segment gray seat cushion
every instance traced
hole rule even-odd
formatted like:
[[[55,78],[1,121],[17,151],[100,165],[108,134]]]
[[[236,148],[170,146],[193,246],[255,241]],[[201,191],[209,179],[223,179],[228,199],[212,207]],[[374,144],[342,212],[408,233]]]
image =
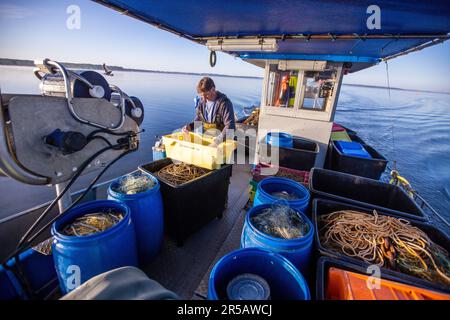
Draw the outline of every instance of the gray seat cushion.
[[[166,289],[157,282],[148,278],[144,272],[134,267],[124,267],[112,270],[99,275],[92,278],[60,299],[65,300],[167,300],[180,299],[175,293]]]

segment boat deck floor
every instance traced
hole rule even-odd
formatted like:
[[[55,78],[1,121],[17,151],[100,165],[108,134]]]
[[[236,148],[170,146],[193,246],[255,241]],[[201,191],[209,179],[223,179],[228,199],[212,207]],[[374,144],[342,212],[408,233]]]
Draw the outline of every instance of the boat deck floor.
[[[162,248],[158,256],[149,264],[142,268],[150,278],[157,281],[166,288],[178,294],[181,299],[206,299],[209,272],[216,261],[229,251],[239,248],[241,232],[245,214],[244,208],[248,201],[248,184],[250,177],[250,165],[233,165],[233,171],[230,182],[227,207],[222,218],[214,220],[187,239],[181,247],[177,246],[174,240],[165,235]]]

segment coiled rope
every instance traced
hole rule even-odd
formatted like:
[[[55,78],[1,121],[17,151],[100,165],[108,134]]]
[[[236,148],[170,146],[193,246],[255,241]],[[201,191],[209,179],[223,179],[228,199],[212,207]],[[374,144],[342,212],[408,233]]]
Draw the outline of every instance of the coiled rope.
[[[197,178],[204,175],[209,172],[209,170],[192,165],[184,163],[180,163],[178,164],[171,164],[163,168],[157,172],[158,177],[162,179],[162,180],[171,184],[177,186]]]
[[[443,248],[436,244],[421,230],[411,225],[409,221],[388,216],[380,215],[374,210],[373,215],[351,210],[342,210],[325,215],[319,216],[319,235],[323,246],[337,252],[365,261],[365,262],[420,277],[429,281],[442,283],[446,285],[450,285],[450,262],[448,252]]]

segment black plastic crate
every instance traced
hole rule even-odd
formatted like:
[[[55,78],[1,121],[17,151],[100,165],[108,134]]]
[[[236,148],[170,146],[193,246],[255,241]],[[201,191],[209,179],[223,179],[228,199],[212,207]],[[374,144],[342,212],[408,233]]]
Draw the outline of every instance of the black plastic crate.
[[[155,173],[164,167],[173,163],[169,157],[146,164],[140,166],[139,169],[154,175],[160,183],[164,209],[164,222],[167,233],[180,245],[191,235],[217,217],[221,218],[225,209],[227,198],[229,184],[232,171],[232,165],[224,165],[220,169],[214,170],[200,177],[178,186],[171,185],[158,177]]]
[[[269,144],[260,144],[266,146],[268,158],[277,148],[279,156],[279,166],[293,169],[303,171],[308,171],[313,168],[315,164],[316,158],[319,152],[319,145],[315,142],[302,138],[293,136],[293,148],[283,147],[275,147]],[[266,162],[264,156],[260,156],[260,162]]]
[[[312,168],[309,179],[309,188],[314,195],[319,197],[332,199],[349,203],[355,205],[391,213],[411,219],[416,219],[422,221],[428,221],[428,217],[422,209],[417,204],[403,189],[398,186],[386,183],[376,180],[354,175],[318,168]]]
[[[326,286],[328,282],[328,270],[333,267],[343,270],[366,275],[371,275],[367,273],[367,267],[357,264],[350,262],[329,257],[322,257],[317,261],[316,278],[316,300],[326,300]],[[428,285],[400,277],[389,274],[385,270],[381,270],[381,279],[386,280],[397,282],[407,285],[413,286],[443,293],[449,293],[444,291],[429,287]]]
[[[385,170],[388,162],[384,156],[383,156],[371,147],[360,142],[369,154],[370,154],[371,158],[365,158],[347,155],[343,154],[336,146],[335,141],[331,141],[331,150],[332,154],[331,165],[331,170],[352,174],[369,178],[379,180],[382,174]]]
[[[342,210],[354,210],[366,213],[372,213],[373,209],[356,206],[332,200],[316,198],[312,203],[312,222],[316,231],[314,236],[317,250],[321,255],[338,259],[344,262],[346,261],[357,265],[366,270],[370,264],[356,258],[353,258],[326,248],[322,246],[320,239],[320,232],[318,222],[319,216]],[[385,268],[381,268],[382,277],[387,276],[391,277],[391,280],[411,284],[420,287],[450,293],[450,287],[436,283],[430,282],[421,278]],[[425,232],[433,242],[439,245],[450,253],[450,239],[440,230],[427,223],[411,219],[411,224]],[[397,218],[405,218],[398,215],[377,210],[377,214],[391,216]],[[315,281],[321,281],[318,277]]]

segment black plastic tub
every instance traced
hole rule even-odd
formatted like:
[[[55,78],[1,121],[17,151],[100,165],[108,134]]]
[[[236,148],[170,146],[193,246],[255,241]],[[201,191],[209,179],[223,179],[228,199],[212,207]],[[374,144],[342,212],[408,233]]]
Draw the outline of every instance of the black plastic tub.
[[[357,264],[350,262],[329,257],[322,257],[317,260],[316,281],[316,300],[326,300],[326,289],[328,281],[328,270],[333,267],[347,271],[367,275],[372,275],[371,273],[367,273],[367,267]],[[386,280],[402,283],[408,285],[440,292],[445,293],[449,293],[444,291],[429,287],[428,285],[407,279],[402,278],[389,274],[385,270],[381,270],[381,279]]]
[[[354,132],[347,132],[347,133],[352,141],[357,142],[358,142],[364,146],[368,145],[367,144],[363,139],[358,136],[356,132],[352,131]]]
[[[272,153],[276,149],[278,149],[279,157],[279,166],[293,169],[303,171],[308,171],[314,167],[317,155],[319,151],[319,145],[315,142],[302,138],[293,136],[293,148],[281,147],[275,147],[268,144],[264,144],[267,148],[267,155],[270,157]],[[266,162],[264,156],[259,160],[262,162]]]
[[[169,157],[146,164],[140,166],[139,169],[154,175],[160,182],[163,201],[164,213],[164,223],[168,234],[181,246],[188,237],[217,217],[221,218],[225,209],[230,178],[232,171],[232,165],[224,165],[220,169],[214,170],[198,178],[177,186],[172,185],[159,178],[155,173],[164,167],[173,163]]]
[[[309,187],[312,193],[318,197],[327,198],[345,202],[359,206],[366,207],[395,214],[406,218],[424,221],[428,221],[428,217],[422,209],[417,204],[403,189],[398,186],[386,183],[376,180],[354,175],[318,168],[313,168],[310,173],[309,182]]]
[[[354,210],[367,213],[371,213],[373,209],[365,208],[336,201],[325,199],[315,198],[312,203],[312,221],[316,232],[314,236],[317,250],[321,255],[338,259],[344,262],[346,261],[359,266],[365,270],[364,273],[366,273],[367,267],[371,265],[357,258],[353,258],[324,247],[320,240],[320,231],[318,221],[319,216],[342,210]],[[414,285],[419,287],[442,291],[443,292],[450,293],[450,287],[436,283],[430,282],[414,276],[385,268],[381,268],[382,275],[392,277],[389,280],[397,281]],[[411,219],[411,224],[426,233],[433,242],[439,245],[450,253],[450,239],[440,230],[427,223]],[[400,218],[405,217],[382,211],[376,211],[381,215],[385,215]]]
[[[370,154],[371,158],[364,158],[343,154],[336,146],[335,141],[331,141],[332,148],[331,151],[332,152],[331,167],[332,170],[356,175],[378,180],[379,180],[382,174],[385,170],[388,162],[384,156],[379,153],[371,147],[360,142],[369,154]]]

